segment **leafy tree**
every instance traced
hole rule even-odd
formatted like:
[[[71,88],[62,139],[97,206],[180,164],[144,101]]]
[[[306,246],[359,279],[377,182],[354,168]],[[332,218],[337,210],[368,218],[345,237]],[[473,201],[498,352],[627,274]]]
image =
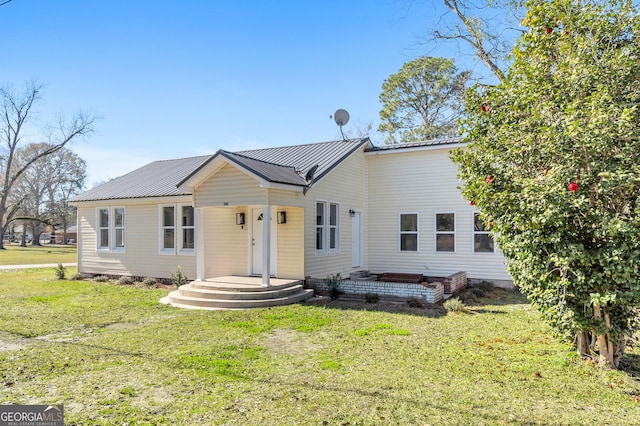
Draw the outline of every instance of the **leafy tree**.
[[[13,198],[14,187],[24,174],[35,162],[56,152],[72,141],[84,137],[93,131],[94,118],[80,111],[68,122],[61,118],[46,136],[47,143],[43,145],[42,150],[34,152],[32,156],[18,161],[17,157],[20,150],[27,143],[25,139],[25,129],[28,125],[35,106],[40,99],[41,86],[29,83],[21,93],[17,92],[8,87],[0,88],[0,249],[4,248],[2,237],[21,206],[23,200]]]
[[[457,69],[452,60],[448,59],[423,56],[404,64],[400,70],[385,80],[379,98],[382,104],[380,113],[381,123],[378,130],[387,133],[386,143],[409,142],[420,140],[427,140],[450,135],[456,133],[456,121],[461,111],[463,94],[469,74],[466,70],[456,75]]]
[[[638,65],[640,58],[640,18],[631,1],[577,2],[573,0],[530,1],[524,23],[530,28],[518,41],[512,53],[513,63],[499,86],[479,88],[468,92],[463,128],[469,145],[452,153],[464,182],[463,195],[478,206],[508,260],[508,268],[516,284],[563,337],[575,343],[579,355],[584,357],[597,355],[605,365],[616,368],[628,340],[638,328],[640,297],[640,162],[640,83]]]
[[[31,164],[16,183],[12,192],[16,203],[20,204],[20,216],[16,216],[14,219],[28,220],[33,234],[33,245],[40,245],[40,235],[43,231],[43,225],[50,225],[54,231],[54,226],[60,223],[65,231],[72,208],[66,202],[70,196],[79,192],[83,188],[86,175],[86,163],[68,148],[64,147],[45,157],[40,158]],[[50,148],[47,143],[34,143],[18,149],[16,158],[17,164],[22,164],[28,161],[36,155]]]

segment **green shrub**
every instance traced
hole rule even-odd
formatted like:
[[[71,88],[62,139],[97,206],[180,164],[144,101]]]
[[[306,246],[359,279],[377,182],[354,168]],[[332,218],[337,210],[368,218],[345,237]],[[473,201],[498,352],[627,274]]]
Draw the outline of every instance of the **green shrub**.
[[[331,299],[337,299],[340,295],[344,293],[341,289],[340,286],[341,277],[340,272],[336,274],[327,276],[324,280],[326,286],[327,292]]]
[[[464,303],[458,298],[451,298],[444,302],[443,305],[444,309],[448,312],[464,312],[466,309]]]
[[[118,283],[121,285],[129,285],[133,283],[134,282],[133,278],[132,278],[128,276],[121,276],[120,278],[119,276]]]
[[[80,273],[76,273],[70,277],[69,280],[77,281],[85,279],[84,278],[84,276]]]
[[[56,267],[54,269],[55,275],[57,279],[61,280],[65,279],[66,273],[66,268],[60,263],[58,263]]]
[[[366,293],[364,296],[365,302],[368,303],[374,303],[372,304],[378,303],[380,299],[380,295],[376,293]]]
[[[424,307],[424,302],[420,299],[415,297],[411,297],[407,299],[406,304],[410,307],[416,308],[420,308]]]
[[[188,280],[187,276],[181,271],[181,268],[178,264],[176,273],[171,273],[170,279],[171,279],[172,284],[176,286],[178,288],[182,286],[183,285],[187,284]]]
[[[483,290],[484,292],[488,292],[492,291],[495,287],[495,285],[493,282],[484,280],[476,287],[479,288]]]
[[[142,282],[145,286],[150,287],[151,287],[155,286],[156,282],[157,282],[155,278],[150,277],[146,277]]]
[[[99,282],[105,282],[109,281],[109,278],[107,276],[101,275],[99,275],[94,277],[94,281]]]

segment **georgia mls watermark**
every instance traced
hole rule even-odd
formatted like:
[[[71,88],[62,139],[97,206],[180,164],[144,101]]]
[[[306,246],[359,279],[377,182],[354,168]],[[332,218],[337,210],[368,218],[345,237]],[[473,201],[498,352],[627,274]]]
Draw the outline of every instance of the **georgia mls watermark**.
[[[0,405],[0,426],[64,426],[64,420],[63,405]]]

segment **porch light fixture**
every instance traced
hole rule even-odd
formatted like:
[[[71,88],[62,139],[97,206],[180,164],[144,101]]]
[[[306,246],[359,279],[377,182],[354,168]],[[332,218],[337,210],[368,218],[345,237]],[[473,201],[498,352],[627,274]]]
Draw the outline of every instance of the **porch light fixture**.
[[[286,224],[286,211],[281,211],[277,212],[277,223],[280,224]]]
[[[349,214],[351,217],[355,217],[355,213],[357,213],[352,209],[349,210]]]
[[[240,213],[236,213],[236,225],[244,225],[245,223],[245,213],[241,212]]]

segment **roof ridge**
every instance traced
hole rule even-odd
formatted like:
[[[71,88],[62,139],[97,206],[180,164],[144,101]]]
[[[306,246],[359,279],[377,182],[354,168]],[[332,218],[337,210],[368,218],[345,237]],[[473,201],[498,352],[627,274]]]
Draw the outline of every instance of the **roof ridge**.
[[[234,155],[240,157],[265,164],[294,169],[292,170],[297,171],[296,167],[294,166],[285,165],[267,161],[248,156],[241,154],[224,150],[220,150],[221,152]]]
[[[282,149],[300,147],[315,145],[319,145],[335,143],[354,142],[361,142],[365,139],[368,139],[368,137],[358,137],[356,138],[347,139],[318,142],[305,143],[292,145],[272,147],[259,148],[255,149],[239,151],[240,152],[249,152],[269,150],[278,149]]]

